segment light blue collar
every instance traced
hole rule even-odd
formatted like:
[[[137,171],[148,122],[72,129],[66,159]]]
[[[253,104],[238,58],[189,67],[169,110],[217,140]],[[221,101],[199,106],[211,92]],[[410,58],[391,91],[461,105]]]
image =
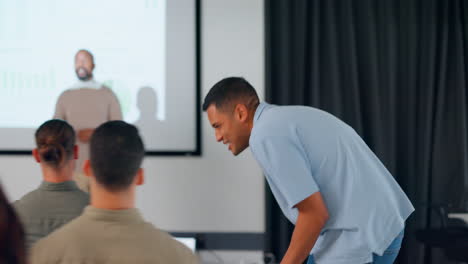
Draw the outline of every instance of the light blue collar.
[[[269,105],[270,107],[270,104],[263,102],[259,104],[255,112],[254,119],[254,125],[255,123],[260,117],[264,109],[268,107]]]

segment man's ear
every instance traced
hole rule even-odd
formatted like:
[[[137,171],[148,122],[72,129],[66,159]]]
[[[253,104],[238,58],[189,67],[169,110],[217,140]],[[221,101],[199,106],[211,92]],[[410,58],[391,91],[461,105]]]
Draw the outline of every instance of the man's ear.
[[[87,177],[91,177],[92,175],[92,171],[90,163],[90,162],[89,158],[87,161],[86,159],[83,165],[83,169],[84,173]]]
[[[145,184],[144,183],[144,172],[143,168],[139,168],[137,172],[136,179],[135,178],[135,183],[137,186]]]
[[[38,150],[39,149],[35,148],[32,150],[32,154],[37,163],[38,163],[42,162],[40,161],[40,157],[38,151]]]
[[[79,149],[78,145],[75,145],[73,151],[73,156],[75,160],[77,160],[79,156]]]
[[[247,107],[243,104],[237,104],[235,108],[234,114],[237,119],[242,122],[244,122],[248,120],[248,117],[249,113]]]

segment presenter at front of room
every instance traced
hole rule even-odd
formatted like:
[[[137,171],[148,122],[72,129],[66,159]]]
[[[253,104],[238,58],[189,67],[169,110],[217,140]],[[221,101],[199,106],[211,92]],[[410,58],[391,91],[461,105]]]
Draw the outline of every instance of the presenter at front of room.
[[[119,101],[111,89],[94,80],[93,71],[95,67],[94,58],[91,52],[87,50],[79,50],[75,56],[75,70],[78,81],[67,90],[60,95],[56,105],[54,118],[62,119],[70,123],[76,131],[78,140],[77,144],[79,148],[79,156],[76,168],[75,179],[79,187],[87,192],[89,188],[88,178],[83,175],[83,162],[88,159],[89,146],[88,142],[95,128],[105,122],[112,120],[122,120],[122,113]]]

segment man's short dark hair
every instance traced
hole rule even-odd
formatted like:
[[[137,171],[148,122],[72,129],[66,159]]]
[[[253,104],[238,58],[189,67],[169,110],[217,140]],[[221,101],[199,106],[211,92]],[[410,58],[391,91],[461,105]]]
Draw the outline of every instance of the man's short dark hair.
[[[206,111],[213,103],[217,109],[222,109],[227,110],[228,107],[233,107],[235,103],[242,103],[246,105],[249,109],[255,109],[259,103],[259,99],[257,94],[255,90],[251,84],[247,82],[244,78],[240,77],[230,77],[223,79],[214,85],[206,96],[203,105],[203,111]]]
[[[94,65],[94,55],[89,50],[85,49],[81,49],[79,50],[78,50],[76,54],[81,53],[79,52],[84,52],[88,54],[90,57]],[[76,58],[76,55],[75,56]]]
[[[130,186],[141,165],[145,152],[143,143],[136,127],[123,121],[109,121],[99,126],[92,135],[90,142],[90,164],[97,182],[109,190],[114,191],[118,191],[123,190]]]

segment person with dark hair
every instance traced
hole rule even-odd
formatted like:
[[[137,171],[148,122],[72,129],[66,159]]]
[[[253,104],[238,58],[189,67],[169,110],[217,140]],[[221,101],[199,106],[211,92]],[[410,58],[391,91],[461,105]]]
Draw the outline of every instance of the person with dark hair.
[[[410,201],[390,173],[354,130],[342,121],[328,113],[315,108],[303,106],[277,106],[260,102],[255,90],[244,78],[230,77],[222,80],[214,85],[206,96],[203,107],[214,130],[217,141],[228,145],[229,150],[236,156],[249,146],[253,155],[263,170],[270,187],[282,211],[295,226],[288,249],[281,263],[301,263],[308,257],[308,263],[358,264],[367,263],[383,264],[393,263],[398,254],[402,242],[405,222],[414,209]]]
[[[26,264],[26,254],[24,233],[23,228],[13,208],[9,203],[0,185],[0,263],[17,264]]]
[[[89,204],[89,195],[79,189],[73,179],[78,149],[75,143],[75,133],[72,127],[66,122],[62,120],[49,120],[41,125],[37,130],[35,134],[36,147],[33,151],[33,155],[35,159],[40,165],[42,172],[43,180],[40,186],[35,190],[30,192],[14,203],[14,205],[25,228],[27,247],[28,249],[38,240],[46,236],[53,231],[80,215],[85,207]]]
[[[78,140],[77,143],[80,149],[80,154],[77,163],[75,179],[81,189],[85,191],[89,191],[89,184],[87,178],[83,174],[83,163],[88,158],[90,137],[96,127],[105,122],[111,120],[122,120],[122,111],[118,99],[111,89],[94,80],[93,71],[95,67],[94,57],[90,51],[82,49],[77,52],[75,56],[75,70],[78,82],[60,95],[56,104],[54,118],[63,119],[70,123],[76,131]]]
[[[82,215],[76,219],[37,243],[33,248],[31,256],[32,263],[151,263],[198,263],[198,260],[189,249],[166,233],[156,228],[152,224],[145,222],[135,206],[135,197],[136,187],[144,183],[144,175],[141,166],[145,152],[143,143],[136,127],[121,121],[109,121],[98,127],[92,135],[90,143],[90,160],[86,161],[84,166],[86,175],[90,178],[91,205],[87,207]]]

